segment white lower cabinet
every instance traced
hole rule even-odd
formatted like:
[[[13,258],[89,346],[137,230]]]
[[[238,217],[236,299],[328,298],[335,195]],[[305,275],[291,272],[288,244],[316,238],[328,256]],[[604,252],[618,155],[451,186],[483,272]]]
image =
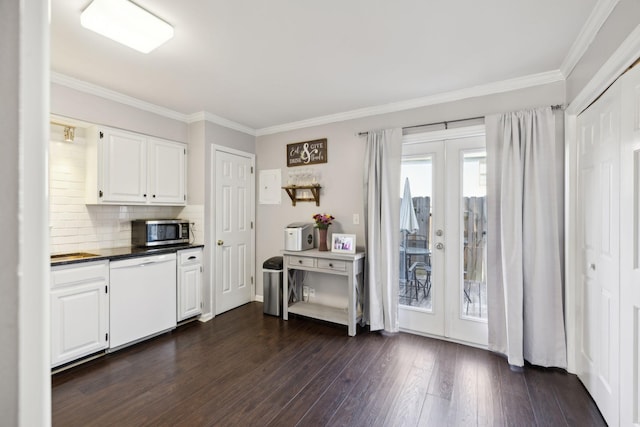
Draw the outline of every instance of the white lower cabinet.
[[[178,251],[178,271],[177,294],[177,321],[184,320],[202,313],[202,276],[203,272],[202,265],[202,248],[191,249]]]
[[[108,261],[92,262],[51,267],[51,290],[50,294],[51,308],[51,366],[55,367],[93,353],[103,350],[108,347],[109,316],[109,272]]]

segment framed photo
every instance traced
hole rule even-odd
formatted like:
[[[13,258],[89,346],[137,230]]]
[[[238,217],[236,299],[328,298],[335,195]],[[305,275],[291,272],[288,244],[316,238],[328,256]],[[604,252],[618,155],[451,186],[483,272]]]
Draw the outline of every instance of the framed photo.
[[[352,234],[343,234],[333,233],[331,241],[331,251],[337,253],[345,253],[354,254],[356,249],[356,235]]]

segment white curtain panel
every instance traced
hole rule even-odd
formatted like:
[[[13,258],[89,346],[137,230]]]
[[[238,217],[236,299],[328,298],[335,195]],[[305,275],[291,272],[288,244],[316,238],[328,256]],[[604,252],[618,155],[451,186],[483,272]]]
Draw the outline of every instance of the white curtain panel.
[[[381,130],[369,131],[367,136],[364,175],[365,233],[365,243],[366,255],[365,268],[366,282],[364,309],[364,317],[371,330],[384,330],[388,332],[399,332],[398,313],[398,288],[399,266],[400,184],[401,145],[402,129]]]
[[[523,366],[525,360],[535,365],[566,368],[566,346],[563,307],[562,238],[562,185],[562,144],[555,140],[555,121],[551,108],[547,107],[486,117],[488,202],[488,273],[489,349],[506,355],[510,365]]]

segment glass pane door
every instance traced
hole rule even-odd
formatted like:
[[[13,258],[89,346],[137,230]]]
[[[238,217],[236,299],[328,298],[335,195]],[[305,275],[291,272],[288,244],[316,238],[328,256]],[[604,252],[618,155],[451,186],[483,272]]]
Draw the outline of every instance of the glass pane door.
[[[401,192],[400,254],[399,301],[399,319],[402,330],[425,334],[442,336],[461,341],[483,345],[487,345],[486,226],[486,156],[483,132],[478,135],[403,144]]]
[[[399,318],[402,329],[422,334],[443,335],[445,314],[444,263],[444,254],[434,249],[439,238],[436,234],[443,228],[444,208],[443,198],[444,148],[442,141],[437,141],[404,146],[401,173],[401,207],[405,210],[401,212],[400,237]]]
[[[414,212],[415,220],[401,225],[399,303],[405,306],[417,307],[432,312],[431,268],[430,245],[432,232],[431,227],[431,206],[433,198],[432,180],[433,156],[426,156],[422,158],[407,159],[402,164],[403,188],[401,194],[409,199],[401,201],[403,205],[408,204]],[[409,214],[403,218],[409,218],[413,215]]]
[[[460,296],[460,310],[464,318],[487,320],[486,251],[487,214],[486,203],[486,151],[469,150],[462,152],[462,178],[463,184],[461,210],[463,239],[462,244],[463,275],[462,290]]]

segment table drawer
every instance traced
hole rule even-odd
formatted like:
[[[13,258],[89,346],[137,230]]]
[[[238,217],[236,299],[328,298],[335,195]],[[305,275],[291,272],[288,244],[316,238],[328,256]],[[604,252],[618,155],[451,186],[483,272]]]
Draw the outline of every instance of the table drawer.
[[[307,257],[290,256],[288,264],[291,266],[296,266],[315,267],[316,259]]]
[[[338,271],[347,271],[347,262],[339,260],[317,259],[317,268]]]

